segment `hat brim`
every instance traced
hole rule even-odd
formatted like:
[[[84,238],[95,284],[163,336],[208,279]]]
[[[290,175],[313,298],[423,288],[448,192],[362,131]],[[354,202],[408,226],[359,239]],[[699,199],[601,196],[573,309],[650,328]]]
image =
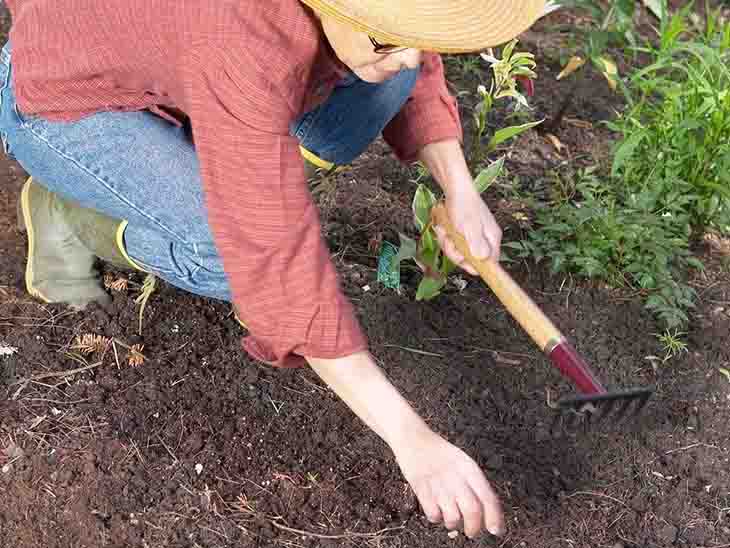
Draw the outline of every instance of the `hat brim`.
[[[380,42],[442,53],[460,53],[475,52],[503,44],[525,31],[544,14],[546,0],[315,0],[300,0],[321,15],[329,16],[351,25],[356,29],[372,36]]]

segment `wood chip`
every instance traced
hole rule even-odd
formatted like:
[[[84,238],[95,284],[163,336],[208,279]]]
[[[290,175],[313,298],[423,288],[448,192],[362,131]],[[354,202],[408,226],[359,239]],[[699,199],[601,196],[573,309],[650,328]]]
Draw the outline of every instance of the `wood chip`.
[[[563,120],[567,123],[576,127],[587,129],[591,129],[593,126],[591,122],[586,121],[575,118],[568,117],[564,117]]]
[[[551,134],[547,134],[546,136],[547,140],[551,143],[558,153],[562,152],[563,149],[566,148],[565,146],[555,135]]]

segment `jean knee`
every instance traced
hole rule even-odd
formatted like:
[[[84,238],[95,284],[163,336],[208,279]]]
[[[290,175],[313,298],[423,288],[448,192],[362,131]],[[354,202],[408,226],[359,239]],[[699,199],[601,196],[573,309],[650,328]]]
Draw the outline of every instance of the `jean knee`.
[[[155,274],[173,286],[201,296],[231,301],[231,293],[221,259],[213,242],[204,238],[197,241],[171,241],[157,234],[153,234],[148,231],[139,231],[130,226],[125,233],[125,243],[129,256],[143,268]]]
[[[232,296],[221,258],[214,244],[208,240],[203,242],[173,246],[171,253],[176,269],[176,276],[191,288],[191,292],[205,296],[230,301]]]

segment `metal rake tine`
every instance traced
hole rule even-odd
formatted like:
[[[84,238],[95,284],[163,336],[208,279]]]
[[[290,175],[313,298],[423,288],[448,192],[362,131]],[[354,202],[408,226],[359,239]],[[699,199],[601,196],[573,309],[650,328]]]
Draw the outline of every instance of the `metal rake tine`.
[[[595,411],[588,409],[582,416],[583,434],[586,435],[592,426],[596,426],[594,425],[598,423],[591,421],[595,415]]]
[[[556,430],[556,426],[563,426],[560,423],[563,417],[563,414],[559,413],[555,413],[555,414],[550,430],[551,436]]]
[[[626,413],[630,407],[632,403],[633,399],[631,398],[625,398],[623,404],[619,410],[615,415],[613,420],[618,424],[622,423],[625,417]]]
[[[575,409],[571,407],[565,415],[566,415],[564,423],[566,430],[571,431],[575,429],[575,426],[580,419],[580,413]]]
[[[597,422],[601,422],[607,419],[611,412],[617,399],[610,399],[602,402],[600,406],[601,408],[601,412]]]
[[[644,393],[639,400],[639,402],[634,412],[636,414],[640,413],[647,404],[650,398],[651,394],[652,393]]]
[[[634,416],[638,415],[641,410],[645,406],[647,402],[649,397],[649,393],[641,393],[643,394],[633,395],[626,398],[627,400],[623,407],[618,415],[617,420],[621,423],[625,417],[624,416],[633,403],[638,402],[632,412],[630,416]]]

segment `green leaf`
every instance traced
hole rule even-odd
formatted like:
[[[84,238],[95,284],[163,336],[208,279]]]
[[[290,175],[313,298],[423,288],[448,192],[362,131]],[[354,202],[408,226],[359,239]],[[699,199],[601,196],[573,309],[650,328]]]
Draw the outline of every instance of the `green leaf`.
[[[440,271],[441,274],[446,277],[450,275],[456,268],[456,264],[452,261],[444,254],[442,257],[442,263]]]
[[[627,139],[622,142],[617,148],[615,152],[611,175],[616,176],[618,172],[624,164],[633,154],[635,150],[641,143],[646,136],[644,132],[638,132],[633,134]]]
[[[493,162],[479,173],[474,182],[477,189],[480,194],[489,188],[496,178],[500,175],[504,165],[505,156]]]
[[[526,67],[517,67],[512,70],[511,74],[514,76],[526,76],[533,79],[537,78],[537,74],[532,70]]]
[[[439,268],[439,259],[441,251],[432,228],[423,232],[418,245],[417,259],[424,269],[427,276],[438,272]]]
[[[514,66],[522,64],[526,60],[533,60],[535,57],[535,55],[529,52],[516,52],[511,58],[512,63]],[[534,66],[534,60],[533,63]]]
[[[417,241],[399,232],[399,236],[401,244],[397,254],[392,259],[394,265],[408,259],[415,258],[417,253]]]
[[[412,205],[412,209],[414,214],[414,219],[416,226],[419,231],[423,231],[430,221],[430,215],[431,209],[437,200],[434,194],[428,187],[423,184],[419,184],[415,193]]]
[[[446,277],[440,278],[424,277],[421,281],[418,287],[416,297],[416,301],[429,300],[437,296],[445,285],[446,281]]]
[[[423,232],[419,241],[419,250],[421,253],[428,252],[434,252],[439,250],[438,240],[437,239],[435,233],[431,227]]]
[[[689,257],[685,260],[687,260],[687,264],[694,268],[698,270],[704,270],[704,265],[701,260],[695,257]]]
[[[502,60],[508,61],[511,57],[513,51],[518,41],[517,39],[514,39],[511,41],[506,45],[504,47],[502,51]]]
[[[487,146],[488,151],[494,150],[498,145],[542,123],[544,119],[542,120],[530,122],[520,125],[500,129],[494,133]]]

